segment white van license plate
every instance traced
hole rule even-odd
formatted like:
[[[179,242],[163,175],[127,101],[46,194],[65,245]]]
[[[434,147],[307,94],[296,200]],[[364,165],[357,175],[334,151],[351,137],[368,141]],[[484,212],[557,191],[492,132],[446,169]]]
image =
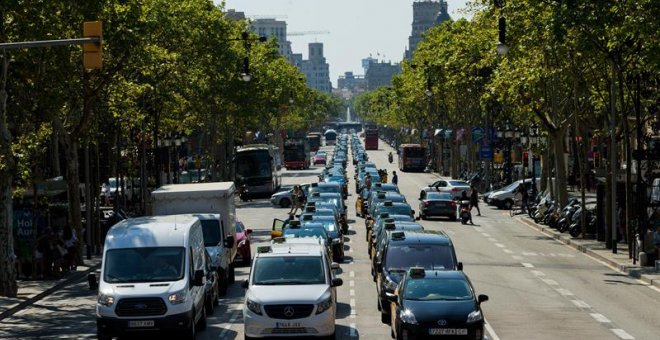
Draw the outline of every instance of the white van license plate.
[[[440,328],[431,328],[433,329],[429,329],[429,335],[467,335],[469,330],[465,329],[441,328]]]
[[[276,324],[276,328],[300,328],[302,327],[302,323],[298,322],[277,322]]]
[[[155,323],[153,320],[136,320],[134,321],[129,321],[129,325],[128,323],[129,328],[139,328],[154,327]]]

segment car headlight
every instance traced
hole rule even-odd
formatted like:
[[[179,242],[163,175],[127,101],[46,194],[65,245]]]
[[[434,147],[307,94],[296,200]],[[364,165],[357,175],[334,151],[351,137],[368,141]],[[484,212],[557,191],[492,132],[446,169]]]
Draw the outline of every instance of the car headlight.
[[[403,323],[416,325],[418,323],[414,315],[410,310],[406,309],[400,311],[399,316],[400,318]]]
[[[467,319],[467,323],[471,323],[483,320],[483,316],[480,310],[475,310],[469,314]]]
[[[249,299],[246,299],[246,307],[255,314],[262,315],[261,309],[261,305]]]
[[[333,304],[333,300],[332,296],[328,297],[328,298],[317,304],[316,314],[320,314],[327,310],[331,308]]]
[[[108,307],[112,306],[114,303],[114,298],[113,296],[101,293],[99,293],[98,297],[97,302],[102,305]]]
[[[185,302],[187,298],[187,295],[184,290],[171,294],[168,296],[168,300],[171,304],[175,305],[180,304]]]
[[[389,276],[386,276],[385,285],[386,291],[391,292],[392,292],[396,289],[398,284],[390,279]]]

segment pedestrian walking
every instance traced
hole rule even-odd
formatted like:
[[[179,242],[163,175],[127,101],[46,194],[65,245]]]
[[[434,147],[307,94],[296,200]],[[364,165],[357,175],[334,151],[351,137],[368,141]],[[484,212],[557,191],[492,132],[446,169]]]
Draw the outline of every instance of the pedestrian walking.
[[[68,226],[64,228],[63,235],[63,239],[64,247],[66,251],[64,266],[65,271],[75,271],[77,268],[76,261],[78,244],[78,240],[75,231],[70,227]]]
[[[396,171],[393,171],[392,176],[391,182],[396,185],[398,185],[398,177]]]
[[[471,185],[470,202],[470,208],[469,206],[470,212],[471,212],[473,208],[476,208],[478,213],[477,216],[481,216],[480,209],[478,203],[478,191],[475,185]]]
[[[303,192],[299,185],[295,185],[293,190],[292,197],[292,206],[290,212],[289,210],[289,215],[295,215],[298,209],[302,209],[302,204],[304,203],[305,197]]]

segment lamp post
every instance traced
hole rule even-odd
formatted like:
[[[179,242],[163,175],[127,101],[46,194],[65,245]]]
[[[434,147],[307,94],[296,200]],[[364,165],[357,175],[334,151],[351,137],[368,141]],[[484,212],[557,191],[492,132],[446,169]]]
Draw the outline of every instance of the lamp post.
[[[505,123],[504,131],[505,145],[505,153],[504,157],[505,165],[505,185],[512,183],[512,170],[511,155],[512,141],[514,134],[513,128],[508,118]]]
[[[537,193],[536,180],[536,176],[534,154],[532,148],[538,145],[539,141],[538,131],[538,127],[536,123],[533,123],[531,126],[529,131],[530,153],[529,157],[531,158],[532,166],[532,192],[535,197]]]

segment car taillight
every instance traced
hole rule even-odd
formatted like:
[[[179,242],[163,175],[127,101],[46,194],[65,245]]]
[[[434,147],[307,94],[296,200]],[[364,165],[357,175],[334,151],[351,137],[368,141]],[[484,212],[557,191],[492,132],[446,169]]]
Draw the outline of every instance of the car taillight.
[[[423,204],[425,206],[429,206],[430,204],[430,202],[428,201],[424,201]]]

